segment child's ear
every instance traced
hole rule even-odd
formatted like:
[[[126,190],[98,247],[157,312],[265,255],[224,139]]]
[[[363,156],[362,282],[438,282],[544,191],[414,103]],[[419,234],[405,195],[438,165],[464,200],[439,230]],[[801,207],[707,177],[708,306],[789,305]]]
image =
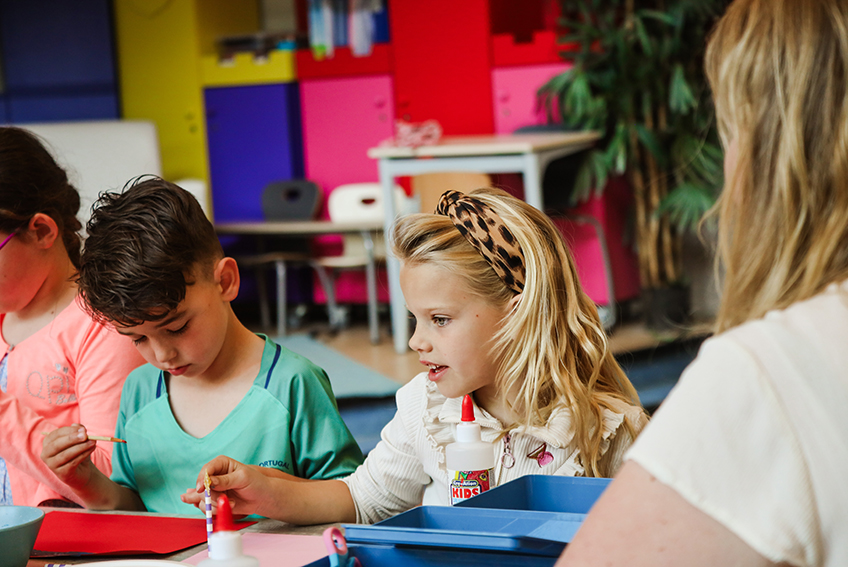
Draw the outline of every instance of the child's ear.
[[[60,232],[56,221],[51,217],[43,213],[36,213],[27,224],[26,228],[29,238],[32,238],[38,248],[47,249],[51,248],[58,238],[60,240]]]
[[[219,288],[221,294],[221,298],[225,301],[232,301],[237,297],[240,284],[240,277],[238,267],[236,261],[230,257],[225,257],[216,262],[214,273],[214,279]]]
[[[520,293],[514,296],[507,304],[507,313],[510,314],[514,313],[523,295],[524,294]]]

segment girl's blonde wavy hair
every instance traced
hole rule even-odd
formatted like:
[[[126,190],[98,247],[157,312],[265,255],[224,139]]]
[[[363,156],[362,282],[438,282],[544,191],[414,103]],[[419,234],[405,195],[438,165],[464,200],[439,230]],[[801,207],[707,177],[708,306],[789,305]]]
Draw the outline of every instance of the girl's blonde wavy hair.
[[[579,453],[588,476],[611,476],[600,461],[603,429],[603,409],[620,410],[621,402],[639,405],[638,394],[612,355],[594,304],[581,288],[572,259],[557,228],[548,217],[536,209],[498,189],[482,188],[468,194],[489,206],[502,220],[521,246],[526,266],[526,279],[523,293],[516,307],[505,319],[493,341],[492,352],[498,363],[497,387],[505,401],[518,417],[518,423],[509,425],[544,426],[556,407],[570,407],[574,434],[572,445]],[[392,252],[402,262],[409,265],[434,264],[462,278],[471,293],[498,307],[504,307],[515,296],[480,254],[459,232],[448,217],[434,214],[415,214],[399,218],[392,232]],[[633,425],[626,421],[624,425],[631,437],[636,437]]]
[[[717,326],[719,332],[819,293],[830,283],[848,278],[848,3],[842,0],[737,0],[732,4],[711,35],[706,55],[706,71],[713,91],[720,134],[735,163],[715,210],[719,216],[719,247],[726,272]]]

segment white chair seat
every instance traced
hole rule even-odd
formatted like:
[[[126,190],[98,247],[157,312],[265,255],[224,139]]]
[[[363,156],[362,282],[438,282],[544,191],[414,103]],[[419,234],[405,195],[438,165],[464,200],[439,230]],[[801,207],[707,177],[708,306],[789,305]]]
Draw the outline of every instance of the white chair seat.
[[[322,257],[313,261],[317,264],[329,268],[340,269],[362,267],[366,265],[369,261],[368,255],[345,255],[343,256],[332,256]],[[375,260],[380,260],[379,258],[375,258]]]
[[[366,272],[368,299],[369,332],[372,344],[379,342],[379,326],[377,308],[376,264],[385,260],[385,246],[383,238],[375,238],[370,243],[371,251],[361,234],[345,234],[343,240],[343,251],[341,255],[318,257],[312,264],[334,270],[364,268]],[[383,221],[384,213],[382,188],[379,183],[356,183],[338,186],[330,193],[327,204],[330,220],[338,222]],[[395,209],[401,213],[417,209],[417,205],[407,197],[400,187],[395,187]],[[332,274],[330,276],[330,286],[332,286]]]

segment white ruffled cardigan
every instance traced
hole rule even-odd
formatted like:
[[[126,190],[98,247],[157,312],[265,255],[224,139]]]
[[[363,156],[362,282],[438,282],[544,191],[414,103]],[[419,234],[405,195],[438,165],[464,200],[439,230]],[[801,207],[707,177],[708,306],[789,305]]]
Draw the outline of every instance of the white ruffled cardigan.
[[[461,417],[461,399],[443,397],[424,372],[418,375],[396,393],[398,412],[381,432],[381,441],[352,475],[344,479],[349,488],[355,503],[358,523],[374,523],[419,505],[448,505],[448,475],[445,463],[445,446],[455,441],[454,430]],[[483,441],[497,443],[495,474],[496,486],[528,474],[582,476],[584,471],[577,459],[577,451],[567,448],[572,436],[569,410],[558,410],[553,413],[546,427],[518,427],[506,432],[498,420],[475,405],[476,422],[481,425]],[[621,465],[623,455],[633,440],[623,427],[619,435],[619,428],[626,415],[638,433],[648,421],[640,408],[622,402],[619,414],[605,409],[602,459],[611,464],[614,472]],[[508,442],[514,465],[508,468],[504,466],[506,443],[504,433],[509,433]]]

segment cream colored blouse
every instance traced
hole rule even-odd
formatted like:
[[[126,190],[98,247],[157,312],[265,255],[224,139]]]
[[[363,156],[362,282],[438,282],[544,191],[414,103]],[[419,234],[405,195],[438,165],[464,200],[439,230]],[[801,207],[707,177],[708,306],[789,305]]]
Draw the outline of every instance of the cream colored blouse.
[[[445,446],[455,441],[454,430],[461,417],[461,398],[445,398],[422,372],[399,390],[396,397],[398,409],[394,418],[386,425],[381,434],[382,439],[353,474],[345,479],[355,503],[358,523],[374,523],[419,505],[449,505],[448,472],[445,465]],[[566,409],[555,411],[546,427],[516,427],[506,432],[500,422],[483,409],[475,406],[476,421],[482,427],[482,440],[496,445],[495,485],[499,485],[528,474],[583,476],[584,470],[578,460],[578,452],[568,447],[572,437],[570,411]],[[647,422],[647,417],[639,407],[622,403],[619,412],[604,411],[603,457],[616,471],[622,463],[623,454],[633,441],[625,429],[618,430],[627,416],[638,433]]]

